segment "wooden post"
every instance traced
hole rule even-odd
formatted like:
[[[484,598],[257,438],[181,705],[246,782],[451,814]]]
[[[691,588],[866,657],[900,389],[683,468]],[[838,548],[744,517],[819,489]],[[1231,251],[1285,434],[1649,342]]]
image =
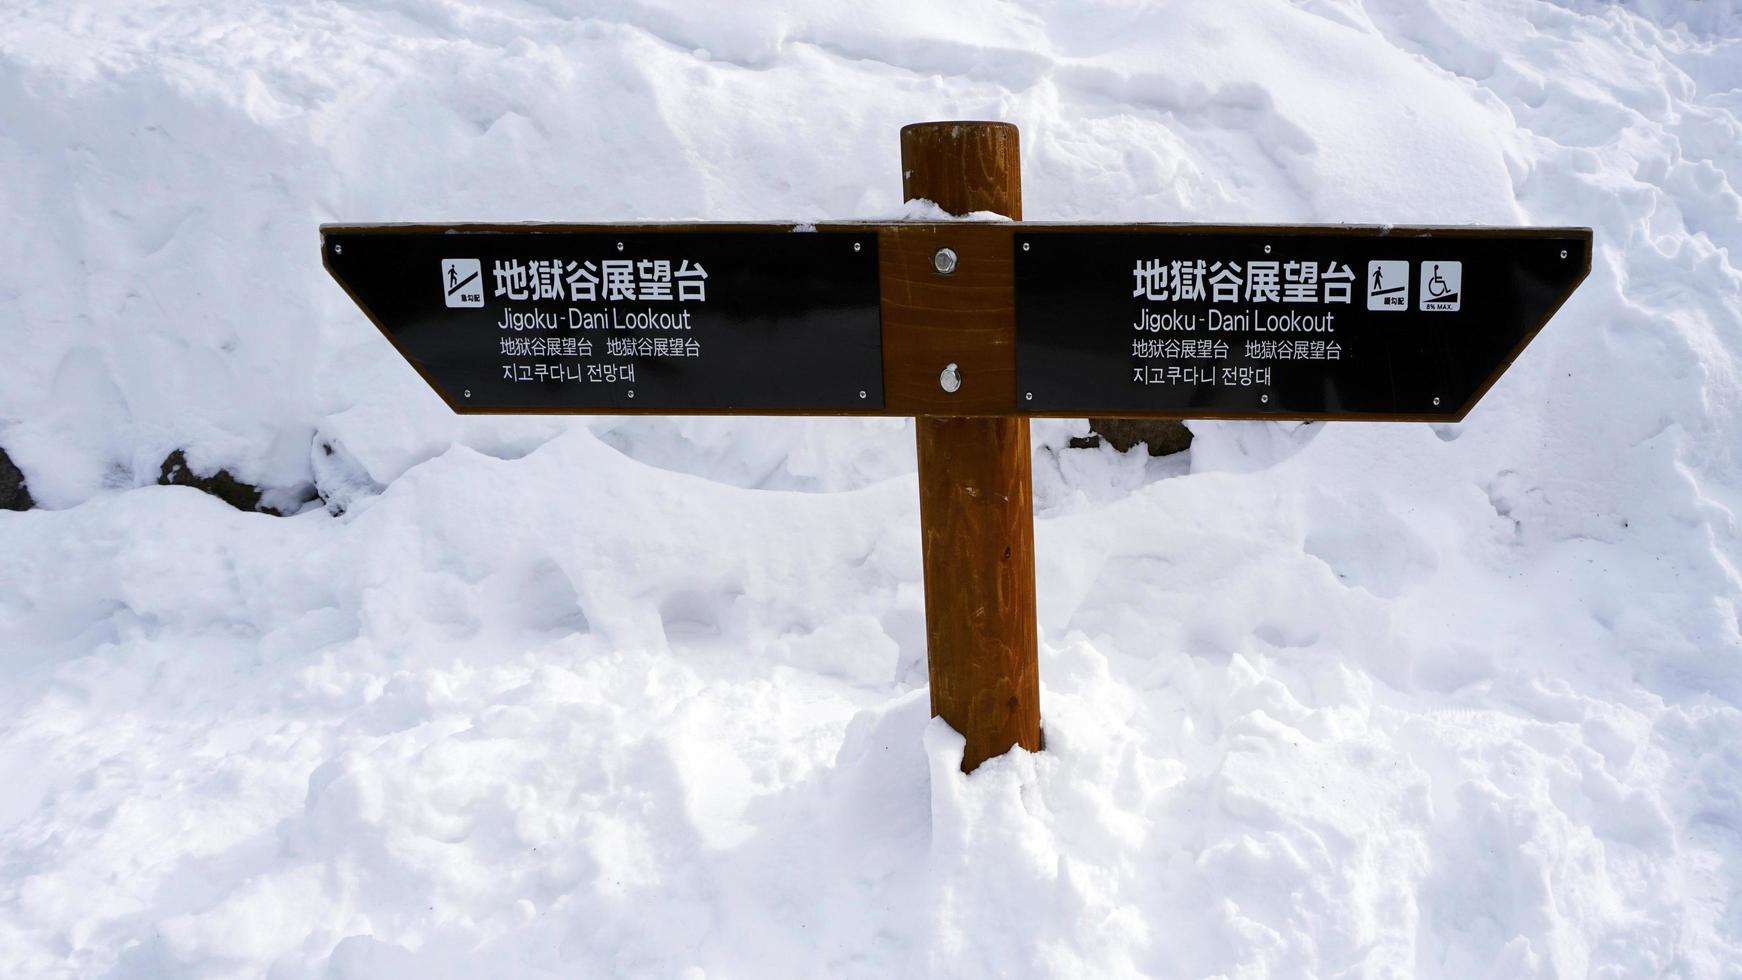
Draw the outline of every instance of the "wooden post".
[[[917,417],[916,422],[931,709],[967,740],[961,767],[966,772],[1017,745],[1034,752],[1041,749],[1029,427],[1025,417]],[[900,130],[905,198],[927,198],[952,215],[988,211],[1021,219],[1018,129],[1012,124],[986,122],[940,122],[909,125]],[[964,391],[977,379],[964,373],[958,381]]]

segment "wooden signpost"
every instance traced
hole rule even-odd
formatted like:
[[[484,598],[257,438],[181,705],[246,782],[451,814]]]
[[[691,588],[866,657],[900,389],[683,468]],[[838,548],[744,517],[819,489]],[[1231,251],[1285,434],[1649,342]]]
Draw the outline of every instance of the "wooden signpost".
[[[931,200],[952,215],[991,211],[1012,221],[794,224],[472,225],[323,225],[324,265],[432,389],[457,413],[876,415],[914,417],[917,437],[929,669],[933,712],[965,737],[964,772],[1014,746],[1041,750],[1029,416],[1457,421],[1467,414],[1590,271],[1591,230],[1320,226],[1060,225],[1022,222],[1017,128],[1003,123],[947,122],[910,125],[900,132],[905,198]]]

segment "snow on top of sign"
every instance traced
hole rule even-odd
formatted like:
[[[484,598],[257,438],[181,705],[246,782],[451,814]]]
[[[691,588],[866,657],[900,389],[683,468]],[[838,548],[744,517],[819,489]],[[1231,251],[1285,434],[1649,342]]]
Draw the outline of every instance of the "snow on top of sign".
[[[960,215],[951,214],[931,200],[923,198],[917,198],[906,201],[901,208],[891,213],[878,216],[882,220],[995,222],[1008,222],[1012,220],[1009,216],[990,211],[975,211]]]
[[[7,3],[0,11],[0,441],[46,509],[0,517],[0,976],[526,976],[1726,976],[1742,958],[1742,710],[1737,514],[1742,511],[1742,27],[1734,4],[1394,0],[1172,4],[648,2],[592,7],[394,0],[361,6],[151,0],[122,6]],[[950,117],[1006,118],[1022,128],[1025,215],[1042,220],[1591,225],[1593,276],[1462,426],[1205,424],[1186,458],[1065,448],[1083,421],[1033,424],[1045,754],[1005,758],[961,777],[953,734],[928,721],[912,427],[897,420],[455,418],[321,272],[321,222],[845,219],[903,216],[897,132],[904,123]],[[191,488],[151,486],[173,450],[294,501],[310,483],[343,506],[284,519],[241,513]]]

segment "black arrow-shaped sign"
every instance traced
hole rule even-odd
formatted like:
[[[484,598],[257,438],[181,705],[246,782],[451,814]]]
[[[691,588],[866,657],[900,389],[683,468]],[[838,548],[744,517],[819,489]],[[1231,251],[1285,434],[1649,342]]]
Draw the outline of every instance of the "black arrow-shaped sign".
[[[1582,228],[1477,228],[1023,225],[1017,231],[1015,291],[1018,389],[1024,411],[1038,415],[1100,415],[1457,420],[1466,414],[1589,273],[1592,232]]]

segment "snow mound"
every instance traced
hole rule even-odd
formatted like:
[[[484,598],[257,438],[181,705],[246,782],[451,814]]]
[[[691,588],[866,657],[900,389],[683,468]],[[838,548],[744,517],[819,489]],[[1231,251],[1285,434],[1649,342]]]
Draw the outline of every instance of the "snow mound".
[[[1735,976],[1742,952],[1742,96],[1742,15],[1734,4],[1691,0],[1242,0],[1226,4],[800,3],[148,2],[0,5],[0,440],[40,508],[0,517],[0,975],[26,977],[912,976]],[[888,420],[458,419],[430,394],[319,268],[321,221],[835,219],[926,212],[899,199],[898,127],[917,120],[979,117],[1019,124],[1030,219],[1591,225],[1593,276],[1467,421],[1455,426],[1196,424],[1188,459],[1066,448],[1083,422],[1034,424],[1045,753],[1002,757],[964,778],[955,733],[928,719],[912,427]],[[287,499],[320,498],[286,519],[240,512],[191,488],[153,485],[172,452]]]

